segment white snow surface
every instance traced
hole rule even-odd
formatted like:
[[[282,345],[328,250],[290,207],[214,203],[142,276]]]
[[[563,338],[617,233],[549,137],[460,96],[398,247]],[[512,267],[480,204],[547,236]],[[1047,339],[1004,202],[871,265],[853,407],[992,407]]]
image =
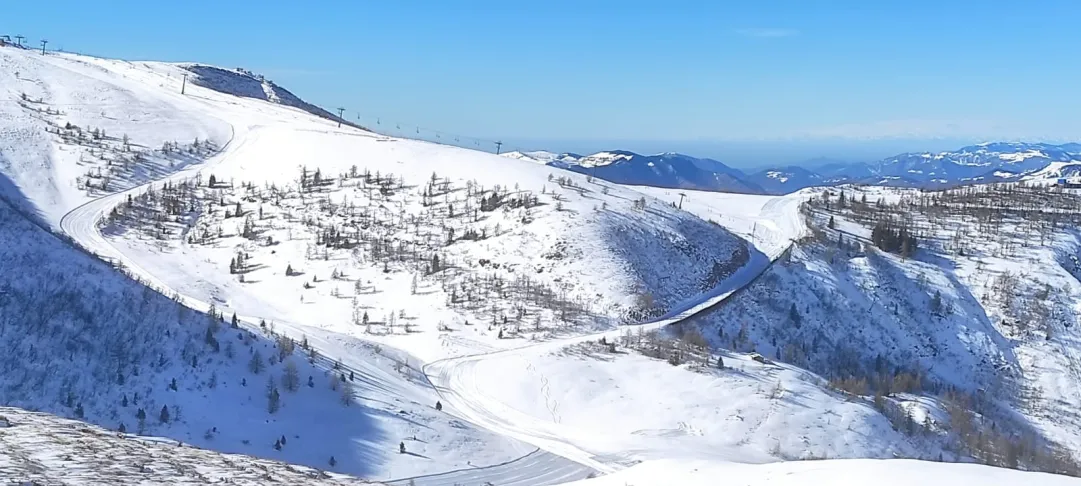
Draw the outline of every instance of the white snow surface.
[[[806,199],[812,190],[808,189],[783,196],[753,195],[707,191],[681,190],[634,185],[634,189],[671,204],[680,204],[682,193],[682,208],[705,220],[717,223],[748,241],[772,259],[776,258],[789,247],[791,243],[805,235],[806,230],[798,212],[799,204]]]
[[[0,406],[0,476],[13,484],[39,484],[86,485],[121,484],[154,486],[161,485],[197,485],[221,483],[241,485],[259,485],[274,483],[302,486],[313,485],[348,485],[375,484],[352,477],[284,463],[235,454],[224,454],[185,445],[169,439],[120,434],[81,422]]]
[[[1073,486],[1081,483],[1079,479],[1040,473],[1031,473],[972,464],[952,464],[907,460],[850,459],[790,462],[756,465],[702,461],[664,460],[646,462],[615,474],[574,483],[573,486],[687,486],[724,484],[745,486],[863,486],[870,482],[882,486],[908,486],[914,484],[926,486],[948,486],[963,485],[1004,486],[1034,485],[1047,486]]]
[[[83,187],[89,173],[102,172],[93,155],[93,147],[56,144],[54,135],[45,132],[50,123],[62,126],[69,122],[88,131],[92,128],[104,130],[107,137],[118,140],[126,134],[135,148],[157,149],[166,141],[187,143],[197,139],[224,143],[230,138],[230,125],[216,117],[203,98],[179,95],[179,79],[174,70],[140,70],[135,62],[107,61],[72,55],[38,55],[32,51],[8,48],[0,50],[0,169],[36,207],[32,208],[54,224],[68,210],[97,196]],[[151,154],[131,171],[114,174],[107,190],[116,190],[147,181],[192,163],[194,159]],[[13,187],[0,179],[0,196],[12,197]],[[44,112],[46,108],[56,111],[51,114]]]

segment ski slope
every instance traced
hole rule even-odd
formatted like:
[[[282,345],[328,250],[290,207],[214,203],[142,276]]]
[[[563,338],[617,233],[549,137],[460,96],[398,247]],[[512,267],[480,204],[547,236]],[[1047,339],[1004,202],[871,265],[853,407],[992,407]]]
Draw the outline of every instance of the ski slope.
[[[780,256],[792,242],[805,235],[806,230],[798,211],[799,204],[807,199],[810,189],[782,196],[742,194],[708,191],[682,190],[644,186],[633,186],[634,190],[647,194],[667,203],[680,204],[681,198],[683,209],[708,221],[713,221],[754,244],[757,248],[772,259]]]
[[[533,467],[544,470],[529,474],[530,484],[542,485],[582,478],[592,471],[557,456],[538,455],[527,445],[502,439],[453,420],[429,423],[424,427],[427,444],[408,440],[417,434],[416,427],[406,422],[391,420],[383,424],[386,438],[383,471],[368,479],[390,479],[428,475],[414,480],[418,484],[442,484],[443,478],[433,475],[447,470],[468,469],[503,463],[531,454]],[[360,386],[361,402],[378,405],[383,402],[430,409],[438,397],[420,377],[388,372],[389,365],[372,360],[370,344],[317,328],[296,324],[278,314],[250,314],[244,311],[264,308],[266,301],[255,301],[244,307],[214,303],[219,311],[227,313],[237,312],[241,320],[254,328],[260,320],[271,319],[277,331],[298,340],[305,339],[327,356],[337,360],[345,370],[354,372],[364,386]],[[97,224],[109,211],[139,187],[93,200],[80,206],[63,216],[59,225],[68,235],[99,256],[122,266],[150,285],[168,294],[177,294],[184,305],[200,311],[210,310],[212,302],[180,293],[166,281],[120,250],[100,233]],[[172,178],[188,177],[227,159],[269,129],[261,126],[247,127],[238,123],[233,138],[218,155],[198,166],[176,173]],[[471,477],[503,482],[506,478],[522,474],[520,470],[509,471],[505,468],[479,469]],[[397,454],[394,445],[399,437],[408,443],[413,455]],[[409,364],[409,356],[398,357],[388,351],[387,361]],[[446,412],[453,414],[453,408],[447,407]]]
[[[248,327],[264,320],[272,321],[276,331],[309,343],[378,390],[378,395],[365,397],[361,388],[361,403],[386,401],[428,407],[436,400],[435,391],[410,377],[410,366],[450,355],[473,354],[489,345],[522,346],[522,340],[496,340],[491,334],[453,342],[432,332],[425,342],[396,343],[411,352],[380,346],[378,353],[402,364],[406,378],[388,373],[385,363],[372,363],[371,342],[315,322],[340,320],[327,305],[326,314],[279,299],[267,299],[264,290],[254,291],[214,277],[189,246],[174,253],[132,238],[102,235],[98,224],[112,209],[146,188],[139,187],[94,199],[71,210],[60,219],[59,226],[83,246],[195,309],[236,313]],[[411,161],[411,171],[421,177],[461,165],[464,156],[476,167],[468,173],[482,184],[509,183],[525,179],[552,186],[545,190],[556,191],[549,169],[528,164],[508,165],[504,158],[405,140],[390,139],[351,128],[344,129],[294,110],[189,87],[189,96],[200,100],[216,119],[228,120],[232,129],[216,154],[195,166],[175,171],[167,180],[177,181],[213,173],[223,180],[259,173],[262,183],[284,183],[296,179],[297,160],[333,159],[361,147],[373,157]],[[489,480],[497,484],[552,484],[578,479],[595,472],[594,463],[587,460],[567,461],[568,454],[554,454],[493,423],[479,422],[511,441],[454,421],[442,425],[430,423],[429,446],[409,442],[410,455],[386,454],[382,459],[382,470],[371,479],[409,478],[418,484],[443,484],[468,477],[472,480]],[[598,187],[577,191],[588,197],[567,196],[559,202],[565,209],[557,208],[526,237],[548,238],[565,232],[551,226],[582,215],[632,228],[654,215],[623,212],[639,195],[615,186],[605,189],[602,199],[608,207],[622,211],[607,217],[596,205]],[[590,276],[586,283],[606,282],[605,294],[617,297],[627,291],[613,272],[626,271],[618,267],[598,266],[596,257],[585,267],[574,261],[552,272]],[[84,60],[127,77],[156,84],[172,78],[173,66],[144,63],[137,65],[105,60]],[[684,230],[722,233],[695,219],[659,204],[655,212],[669,217]],[[409,429],[392,420],[386,422],[389,453],[398,437],[409,437]],[[673,303],[674,316],[724,292],[712,292],[697,300]],[[632,235],[627,252],[653,248],[645,235]],[[478,418],[462,411],[449,399],[444,410],[449,414]],[[585,246],[607,238],[603,233],[574,242]],[[722,253],[731,247],[725,240],[710,236]],[[761,270],[764,260],[756,254],[748,268]],[[602,256],[600,247],[589,246],[578,250]],[[687,293],[678,286],[662,289],[676,295]],[[353,159],[337,162],[343,170]],[[441,475],[440,471],[460,469],[467,470]],[[271,295],[290,293],[284,289],[276,289]],[[604,225],[584,227],[609,231]],[[417,466],[416,454],[427,461]],[[749,272],[741,272],[736,278],[748,278]],[[617,253],[607,258],[625,258]]]

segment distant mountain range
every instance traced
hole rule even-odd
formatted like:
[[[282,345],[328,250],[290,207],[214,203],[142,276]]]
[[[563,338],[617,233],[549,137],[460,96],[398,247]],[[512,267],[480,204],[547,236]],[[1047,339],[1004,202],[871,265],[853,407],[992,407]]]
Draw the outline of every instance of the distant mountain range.
[[[954,151],[941,152],[905,153],[870,163],[849,163],[824,159],[814,159],[803,165],[762,169],[755,171],[741,171],[716,160],[673,153],[643,155],[621,150],[601,152],[586,156],[569,153],[558,154],[550,152],[508,152],[504,156],[529,160],[623,184],[746,193],[785,194],[809,187],[852,183],[907,187],[940,188],[967,184],[1030,179],[1047,179],[1081,176],[1081,144],[1073,143],[1058,145],[1042,143],[996,142],[963,147]]]

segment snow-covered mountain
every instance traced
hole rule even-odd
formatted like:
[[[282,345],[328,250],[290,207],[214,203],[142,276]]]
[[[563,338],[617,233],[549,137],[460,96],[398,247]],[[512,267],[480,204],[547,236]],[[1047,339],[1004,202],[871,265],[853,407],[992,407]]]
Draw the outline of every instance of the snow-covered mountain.
[[[973,184],[1019,180],[1023,177],[1052,168],[1058,173],[1071,174],[1070,166],[1081,161],[1081,144],[1073,143],[1057,145],[1043,143],[997,142],[963,147],[953,151],[904,153],[869,163],[845,164],[828,164],[811,169],[816,177],[795,178],[786,190],[793,190],[814,185],[833,185],[851,183],[899,187],[936,188]],[[768,175],[773,169],[761,172]]]
[[[183,63],[178,66],[191,73],[191,80],[194,84],[220,92],[238,96],[264,100],[269,102],[297,108],[322,118],[356,126],[355,124],[301,99],[286,89],[267,79],[263,76],[241,68],[231,69],[224,69],[219,67],[194,63]]]
[[[665,153],[653,155],[643,155],[627,151],[607,151],[584,156],[566,153],[562,154],[541,151],[537,152],[509,152],[504,156],[532,160],[556,167],[592,176],[615,183],[629,185],[645,185],[657,187],[694,189],[742,193],[760,193],[763,189],[745,179],[745,174],[716,160],[693,157],[676,153]]]
[[[797,363],[827,377],[837,388],[872,399],[875,407],[905,423],[912,420],[915,435],[943,440],[946,454],[971,454],[996,464],[999,456],[1077,474],[1081,442],[1077,410],[1081,409],[1081,385],[1072,377],[1081,364],[1076,309],[1081,293],[1078,275],[1081,240],[1074,226],[1081,220],[1076,193],[1049,191],[1045,188],[985,185],[934,192],[900,188],[865,187],[800,193],[813,236],[797,242],[780,263],[717,312],[701,320],[700,333],[721,348],[753,350],[788,363]],[[690,192],[686,208],[709,215],[732,205],[724,195]],[[920,229],[919,239],[900,245],[889,238],[902,225]],[[995,208],[999,217],[989,224],[980,223],[986,208]]]
[[[765,194],[787,194],[808,187],[826,184],[827,178],[820,174],[799,166],[782,167],[766,169],[748,174],[745,179],[757,185]]]
[[[11,484],[28,485],[104,485],[108,484],[193,486],[211,484],[249,485],[282,484],[301,486],[361,485],[374,486],[378,484],[358,478],[288,463],[235,454],[224,454],[168,439],[138,436],[108,430],[79,421],[60,418],[53,415],[0,406],[0,476]]]
[[[1081,145],[1075,143],[1059,145],[1040,143],[998,142],[963,147],[954,151],[934,153],[905,153],[870,164],[872,176],[861,181],[889,185],[922,187],[949,186],[961,184],[1015,180],[1025,175],[1045,168],[1053,162],[1068,162],[1081,160]]]
[[[752,171],[740,171],[715,160],[670,153],[646,156],[624,151],[611,151],[585,156],[547,152],[510,152],[505,156],[530,160],[624,184],[656,187],[766,194],[786,194],[814,186],[832,186],[851,183],[903,187],[936,188],[972,184],[1018,180],[1056,164],[1057,171],[1068,177],[1077,171],[1068,164],[1081,162],[1081,144],[1073,143],[1058,145],[1042,143],[1001,142],[967,146],[953,151],[906,153],[869,163],[850,163],[818,158],[797,166],[773,167]]]
[[[1032,427],[1020,430],[1007,414],[981,407],[980,436],[941,397],[912,385],[923,377],[976,388],[1031,362],[1030,396],[1058,399],[1033,402],[1064,416],[1074,408],[1069,329],[1060,323],[1015,347],[971,297],[920,258],[877,265],[858,262],[842,273],[828,247],[809,257],[791,244],[811,234],[800,211],[809,194],[778,197],[621,185],[602,178],[764,191],[721,162],[678,155],[513,153],[505,157],[342,126],[248,72],[163,63],[131,62],[0,49],[0,88],[18,102],[0,105],[0,175],[7,204],[0,213],[0,343],[5,346],[0,401],[110,428],[163,436],[204,448],[296,463],[401,485],[497,484],[511,486],[549,486],[603,474],[632,480],[634,464],[664,463],[723,465],[833,458],[989,459],[950,441],[987,436],[1002,465],[1059,470],[1050,452],[1077,450],[1074,418],[1056,436],[993,434],[989,431],[1045,432],[1054,421],[1031,411]],[[45,434],[7,434],[0,420],[0,441],[45,478],[65,477],[67,455],[41,461],[41,451],[62,451],[81,462],[131,439],[99,440],[104,431],[2,409]],[[847,334],[828,330],[837,309],[813,303],[807,292],[850,310],[878,305],[876,327],[903,326],[925,300],[905,285],[899,292],[874,286],[906,281],[899,273],[924,269],[956,315],[920,326],[935,331],[858,328],[866,316],[854,311],[839,318]],[[223,464],[280,474],[277,464],[182,450],[171,466],[210,476]],[[898,388],[876,397],[834,376],[876,368],[875,350]],[[1070,287],[1045,305],[1056,316],[1072,316],[1066,301],[1079,291],[1059,273],[1046,283]],[[838,337],[882,346],[854,351],[835,344]],[[141,462],[161,451],[151,447],[120,456]],[[897,378],[910,362],[926,374]],[[1000,256],[1017,244],[984,249]],[[202,455],[205,469],[185,469]],[[1062,261],[1079,252],[1063,246]],[[46,445],[20,450],[31,439]]]
[[[16,102],[3,105],[1,139],[5,198],[21,210],[9,210],[3,281],[12,299],[0,296],[9,362],[0,402],[45,410],[105,426],[157,434],[218,450],[253,454],[380,479],[413,477],[484,466],[466,479],[488,478],[498,484],[515,471],[488,467],[528,457],[543,485],[585,477],[595,470],[536,445],[543,441],[503,426],[462,420],[448,389],[433,387],[422,366],[445,358],[519,346],[658,316],[714,296],[716,285],[751,261],[749,246],[723,228],[627,188],[534,163],[459,148],[377,135],[260,96],[253,81],[212,83],[192,83],[190,65],[121,61],[0,48],[0,89]],[[41,226],[63,230],[88,252],[53,242]],[[87,253],[105,258],[139,280],[122,276]],[[47,374],[43,359],[66,358]],[[227,323],[207,315],[225,311]],[[41,225],[19,220],[30,213]]]

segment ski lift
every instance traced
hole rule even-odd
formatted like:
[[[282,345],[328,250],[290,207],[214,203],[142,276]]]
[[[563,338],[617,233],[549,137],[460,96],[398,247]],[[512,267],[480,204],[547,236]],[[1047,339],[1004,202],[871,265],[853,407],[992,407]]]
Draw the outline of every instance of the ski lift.
[[[416,128],[416,133],[419,134],[419,127]]]
[[[381,124],[381,122],[379,118],[377,118],[377,125]]]
[[[401,130],[400,124],[396,124],[396,129]]]
[[[455,142],[459,142],[460,141],[458,137],[455,137]]]

